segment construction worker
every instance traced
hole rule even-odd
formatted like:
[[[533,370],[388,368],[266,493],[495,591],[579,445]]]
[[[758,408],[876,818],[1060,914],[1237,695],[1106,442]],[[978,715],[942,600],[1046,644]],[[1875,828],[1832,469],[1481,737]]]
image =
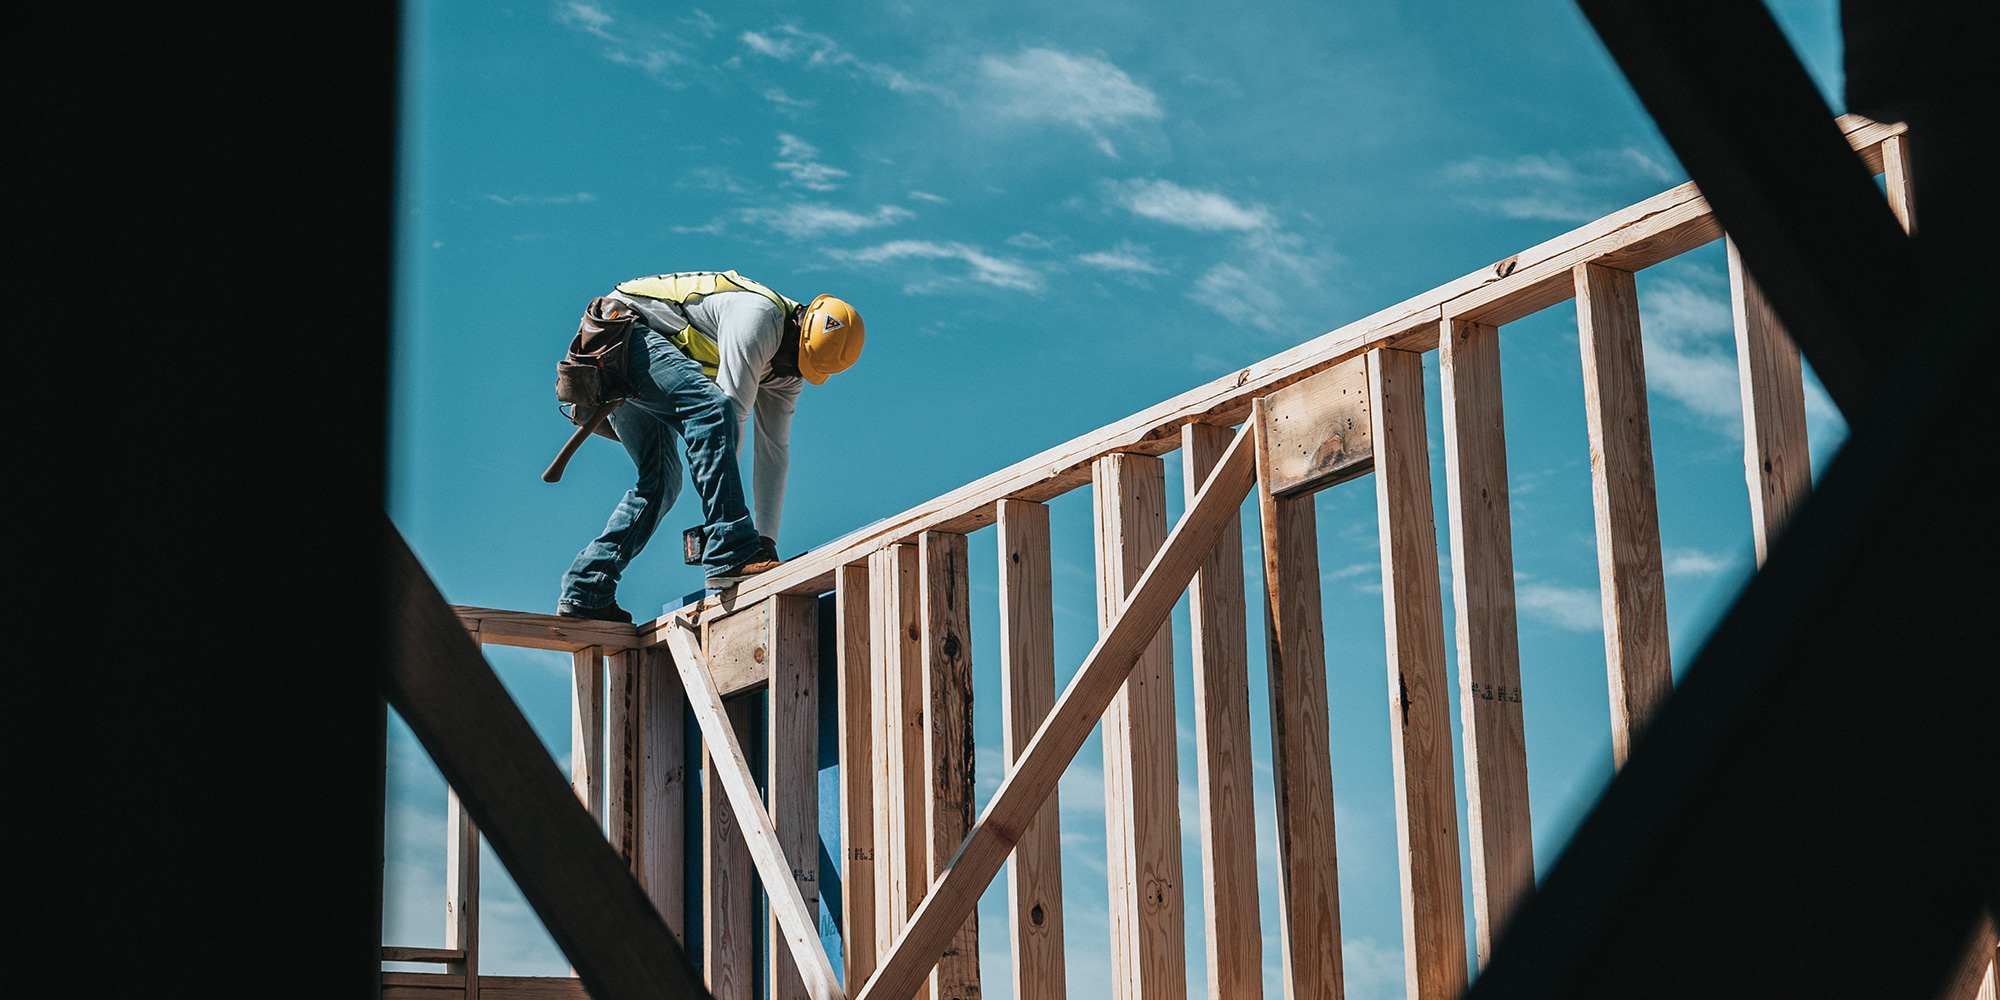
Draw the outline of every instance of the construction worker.
[[[779,565],[776,544],[784,498],[790,423],[804,383],[818,384],[855,363],[865,342],[862,320],[847,302],[824,294],[803,305],[732,271],[663,274],[624,282],[606,297],[628,304],[639,314],[630,345],[634,394],[611,412],[607,422],[638,468],[638,481],[616,507],[602,534],[583,549],[562,580],[559,615],[629,623],[632,617],[615,602],[615,589],[623,570],[648,542],[680,490],[683,475],[676,440],[682,438],[704,518],[702,559],[708,588],[717,589]],[[755,517],[745,502],[737,458],[745,427],[753,412],[756,420],[753,496]]]

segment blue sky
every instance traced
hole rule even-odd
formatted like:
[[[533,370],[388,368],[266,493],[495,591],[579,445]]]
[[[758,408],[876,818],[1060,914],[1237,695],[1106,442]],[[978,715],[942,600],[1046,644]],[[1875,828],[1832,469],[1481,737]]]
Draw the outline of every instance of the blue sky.
[[[587,443],[560,486],[537,478],[569,429],[553,409],[552,369],[585,303],[623,279],[662,271],[735,268],[799,299],[830,291],[856,304],[870,331],[862,362],[801,398],[781,551],[799,552],[1681,182],[1685,175],[1573,6],[1561,2],[1219,5],[1075,1],[994,6],[416,2],[407,7],[398,234],[391,512],[452,602],[552,611],[559,575],[631,481],[631,462],[608,442]],[[1611,771],[1575,310],[1565,303],[1502,330],[1536,853],[1545,866]],[[1675,662],[1683,665],[1753,565],[1725,272],[1719,243],[1640,274]],[[1401,995],[1401,950],[1373,488],[1364,481],[1319,495],[1349,996]],[[391,741],[387,941],[418,945],[442,941],[443,787],[421,749],[398,724]],[[1093,738],[1063,784],[1072,991],[1105,993],[1101,752]],[[1095,635],[1087,489],[1054,502],[1059,675],[1073,671]],[[566,964],[497,871],[486,892],[485,967],[493,973],[562,974]],[[999,780],[992,537],[974,535],[975,653],[982,790]],[[566,767],[568,746],[566,656],[495,649],[492,660]],[[1773,8],[1836,111],[1841,88],[1836,7],[1828,0]],[[627,574],[620,601],[646,614],[700,586],[667,537]],[[988,996],[1008,996],[1003,888],[981,906]],[[1810,410],[1817,458],[1837,446],[1844,428],[1816,392]],[[1199,934],[1198,827],[1186,815],[1189,927]],[[1193,794],[1191,695],[1182,674],[1184,800]],[[1259,764],[1261,851],[1270,869],[1269,771]],[[1265,879],[1267,965],[1276,971],[1275,879]],[[1262,658],[1253,635],[1252,715],[1264,716]],[[1200,938],[1190,936],[1191,983],[1202,983]],[[663,530],[695,523],[685,498]],[[1167,457],[1171,497],[1179,498],[1178,458]]]

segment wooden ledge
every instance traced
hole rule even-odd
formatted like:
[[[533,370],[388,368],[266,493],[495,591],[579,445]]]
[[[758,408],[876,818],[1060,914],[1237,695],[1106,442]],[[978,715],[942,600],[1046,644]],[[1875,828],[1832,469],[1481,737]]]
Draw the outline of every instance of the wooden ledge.
[[[574,652],[594,645],[609,651],[637,648],[640,644],[637,626],[631,624],[596,621],[545,614],[453,605],[452,609],[476,641],[487,644]]]

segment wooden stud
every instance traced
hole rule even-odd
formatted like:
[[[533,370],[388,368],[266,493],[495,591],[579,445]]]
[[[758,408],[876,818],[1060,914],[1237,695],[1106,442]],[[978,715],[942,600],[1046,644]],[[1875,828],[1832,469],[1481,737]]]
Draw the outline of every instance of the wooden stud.
[[[462,977],[465,1000],[479,1000],[479,860],[480,838],[478,829],[456,792],[448,789],[447,810],[447,884],[445,949],[462,953],[462,960],[445,963],[446,973]]]
[[[1263,989],[1262,938],[1258,899],[1257,843],[1252,769],[1242,537],[1239,515],[1223,527],[1219,540],[1189,585],[1190,626],[1203,867],[1202,876],[1209,996],[1214,1000],[1259,1000]],[[1189,505],[1229,445],[1232,435],[1226,428],[1192,422],[1182,427],[1183,484]]]
[[[1467,976],[1456,795],[1433,502],[1424,408],[1421,354],[1380,349],[1369,355],[1370,391],[1375,428],[1375,474],[1381,555],[1403,915],[1406,994],[1413,1000],[1447,1000],[1465,991]]]
[[[1913,197],[1912,177],[1909,160],[1910,153],[1907,134],[1899,134],[1883,139],[1880,148],[1886,196],[1891,210],[1907,234],[1916,235],[1916,215]]]
[[[476,641],[487,644],[574,652],[592,646],[608,650],[631,648],[641,644],[636,626],[628,623],[607,622],[545,614],[453,605],[451,609],[465,629],[473,633]]]
[[[637,726],[640,762],[637,850],[634,865],[635,874],[676,939],[686,946],[685,907],[686,877],[684,852],[686,759],[685,738],[685,694],[677,674],[663,649],[653,648],[638,652],[638,715]]]
[[[602,647],[591,646],[572,652],[571,751],[571,783],[578,797],[593,818],[602,823],[604,799],[604,688],[605,680]]]
[[[1185,918],[1182,891],[1177,744],[1171,630],[1162,625],[1103,717],[1112,973],[1122,1000],[1154,1000],[1185,997]],[[1121,453],[1099,458],[1094,467],[1100,633],[1115,625],[1127,595],[1167,535],[1164,464],[1156,457]]]
[[[1460,704],[1466,766],[1467,821],[1471,829],[1470,854],[1478,962],[1484,966],[1509,914],[1534,889],[1534,869],[1518,641],[1498,328],[1453,320],[1440,329],[1440,366]]]
[[[1612,722],[1614,763],[1621,767],[1642,723],[1672,689],[1663,571],[1636,284],[1632,273],[1588,263],[1579,265],[1573,271],[1582,357]]]
[[[836,628],[840,750],[844,977],[849,989],[866,980],[874,969],[877,956],[876,922],[875,805],[873,774],[874,758],[873,696],[868,566],[860,564],[840,566],[836,574]]]
[[[812,596],[780,595],[770,598],[770,670],[766,749],[768,809],[791,876],[775,883],[766,877],[766,893],[784,893],[788,884],[817,928],[820,905],[819,877],[818,738],[818,599]],[[771,1000],[803,1000],[809,993],[789,949],[772,946],[769,951]],[[772,906],[767,940],[780,943],[785,936],[776,905]]]
[[[1762,565],[1785,520],[1812,490],[1812,484],[1801,355],[1761,291],[1744,268],[1733,239],[1726,242],[1744,428],[1744,458],[1757,563]]]
[[[705,983],[715,1000],[753,1000],[756,976],[753,961],[755,902],[752,888],[753,864],[737,812],[733,811],[718,768],[718,759],[729,750],[705,738],[703,788],[704,862],[703,918]],[[754,697],[739,697],[725,704],[728,724],[738,736],[754,731]]]
[[[1330,755],[1329,710],[1314,498],[1310,495],[1279,498],[1260,480],[1259,497],[1265,591],[1265,612],[1280,895],[1280,925],[1285,994],[1289,998],[1341,998],[1344,994],[1335,826]],[[1249,427],[1255,431],[1260,453],[1264,445],[1265,415],[1261,399],[1253,404]],[[1260,455],[1257,467],[1268,470],[1270,463]]]
[[[917,545],[893,544],[870,557],[871,608],[876,630],[871,652],[877,663],[874,677],[878,682],[877,745],[877,944],[881,954],[887,953],[930,885],[926,828],[927,768],[923,765],[924,717],[922,673],[920,580]],[[927,983],[920,988],[920,996],[929,997]]]
[[[997,537],[999,548],[1003,742],[1011,771],[1055,701],[1049,514],[1045,504],[1002,499],[997,506]],[[1013,996],[1019,1000],[1063,1000],[1066,990],[1059,802],[1052,796],[1023,830],[1010,861],[1009,897],[1012,952]]]
[[[973,735],[973,683],[966,537],[961,534],[928,531],[919,537],[919,559],[922,575],[922,682],[925,710],[923,762],[928,773],[925,801],[927,862],[925,888],[949,866],[952,855],[971,828],[974,810],[975,749]],[[932,996],[940,1000],[978,1000],[981,994],[977,913],[970,915],[943,953],[931,977]]]
[[[1996,960],[2000,960],[2000,946],[1993,915],[1989,912],[1982,914],[1956,970],[1938,995],[1938,1000],[1995,1000],[1995,976]]]
[[[725,616],[706,619],[702,624],[702,647],[712,665],[711,676],[725,699],[765,686],[769,672],[769,641],[771,633],[771,612],[769,602],[765,601]]]
[[[639,674],[636,650],[619,650],[607,657],[606,752],[605,826],[610,843],[636,874],[639,870],[638,857],[640,842],[640,772],[642,761],[639,726]]]
[[[821,942],[817,910],[808,910],[800,894],[782,889],[788,883],[794,883],[793,868],[741,748],[740,734],[749,718],[726,709],[703,663],[698,634],[685,620],[676,618],[668,630],[667,643],[703,735],[712,776],[728,802],[721,811],[736,819],[735,832],[747,846],[747,854],[768,888],[767,898],[775,923],[770,947],[790,950],[804,983],[806,996],[814,1000],[837,1000],[844,994]],[[749,931],[734,923],[731,929],[741,929],[743,940],[739,944],[747,958]],[[808,598],[809,608],[817,603]]]
[[[900,1000],[923,988],[930,970],[1010,854],[1021,832],[1055,791],[1058,782],[1162,625],[1186,586],[1255,481],[1254,454],[1247,426],[1237,437],[1198,496],[1127,597],[1116,623],[1103,633],[954,856],[953,864],[938,880],[870,980],[856,993],[856,1000]]]

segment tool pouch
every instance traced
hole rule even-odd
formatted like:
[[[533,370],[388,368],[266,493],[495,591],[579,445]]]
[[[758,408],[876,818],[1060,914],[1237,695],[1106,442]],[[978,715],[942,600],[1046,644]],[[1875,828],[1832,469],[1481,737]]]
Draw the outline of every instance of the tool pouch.
[[[633,329],[640,315],[628,304],[608,297],[599,297],[590,302],[565,357],[558,365],[556,393],[558,401],[594,408],[633,395],[633,381],[630,374]]]

